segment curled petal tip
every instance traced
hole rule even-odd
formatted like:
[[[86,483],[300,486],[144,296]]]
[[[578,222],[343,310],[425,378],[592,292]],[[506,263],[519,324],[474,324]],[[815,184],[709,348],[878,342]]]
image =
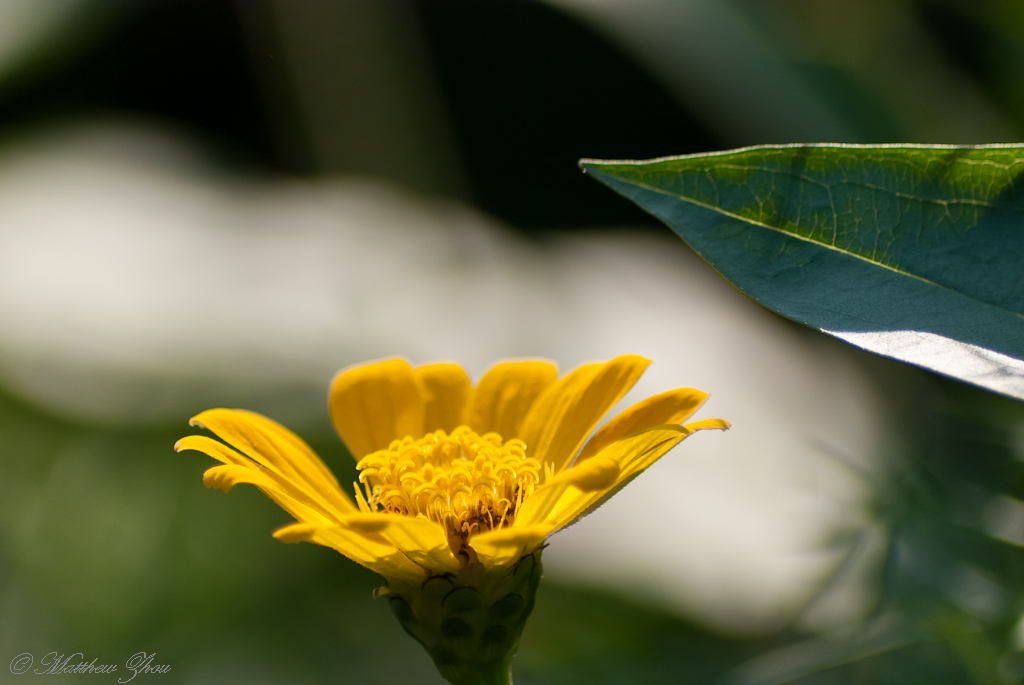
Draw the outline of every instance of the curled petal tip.
[[[729,430],[732,426],[731,422],[721,419],[708,419],[684,425],[683,429],[689,434],[702,430],[716,429],[717,430]]]
[[[204,486],[210,489],[219,489],[227,493],[235,486],[236,480],[222,470],[222,467],[217,466],[208,470],[204,473],[203,480]]]

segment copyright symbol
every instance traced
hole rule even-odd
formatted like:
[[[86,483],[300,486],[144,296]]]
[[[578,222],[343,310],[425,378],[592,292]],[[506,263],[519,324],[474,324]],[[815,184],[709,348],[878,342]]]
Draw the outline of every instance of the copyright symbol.
[[[21,674],[28,670],[32,666],[34,661],[32,655],[28,653],[22,653],[13,659],[10,665],[10,671],[14,674]]]

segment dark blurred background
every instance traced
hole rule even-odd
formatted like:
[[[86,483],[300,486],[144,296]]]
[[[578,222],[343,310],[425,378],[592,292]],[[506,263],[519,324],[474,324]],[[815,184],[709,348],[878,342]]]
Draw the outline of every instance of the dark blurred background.
[[[578,157],[643,158],[773,142],[988,142],[1016,140],[1024,104],[1016,86],[1022,66],[1021,9],[1008,0],[971,3],[946,0],[841,2],[651,2],[635,9],[616,2],[498,0],[484,5],[456,0],[369,3],[115,0],[52,3],[54,32],[4,72],[1,121],[7,131],[97,114],[153,117],[201,136],[227,159],[247,168],[302,175],[343,172],[379,174],[467,200],[523,230],[641,222],[644,217],[582,178],[573,167]],[[507,179],[529,177],[529,200]]]
[[[425,298],[474,322],[474,309],[450,298],[486,272],[493,311],[466,348],[484,360],[510,354],[595,355],[588,313],[580,313],[573,333],[551,329],[561,310],[519,326],[514,291],[568,299],[576,281],[552,281],[547,269],[589,258],[628,305],[629,283],[613,280],[632,240],[646,240],[676,260],[676,245],[659,223],[578,171],[580,157],[641,159],[771,142],[1014,142],[1024,124],[1024,6],[1016,0],[379,0],[7,0],[0,13],[0,146],[0,579],[0,665],[26,651],[38,660],[52,650],[120,664],[142,649],[173,668],[163,681],[195,683],[440,682],[426,656],[369,595],[380,579],[342,558],[312,545],[281,546],[268,535],[287,518],[252,488],[226,496],[201,488],[205,457],[170,452],[189,415],[216,403],[243,405],[291,422],[337,472],[351,470],[320,405],[331,369],[396,350],[428,356],[459,352],[429,325],[390,326],[402,317],[375,276],[399,250],[437,249],[422,272],[444,280],[464,267],[445,260],[467,254],[477,272]],[[763,613],[709,602],[698,611],[622,582],[573,584],[571,574],[545,583],[514,668],[519,683],[1024,683],[1024,503],[1024,414],[1016,403],[862,354],[764,316],[739,298],[722,316],[756,320],[751,346],[770,339],[808,358],[804,393],[840,425],[848,416],[828,403],[852,372],[870,388],[849,401],[883,416],[867,442],[811,446],[837,473],[856,504],[818,533],[816,553],[828,557],[827,572],[800,575]],[[335,219],[356,237],[310,238],[298,264],[314,263],[321,244],[338,253],[338,299],[316,310],[321,320],[345,322],[342,330],[293,327],[281,312],[321,306],[305,280],[283,294],[275,285],[290,267],[272,261],[276,237],[332,235]],[[173,226],[136,251],[133,231],[195,214],[193,242],[160,242],[183,232]],[[772,367],[756,349],[730,349],[724,360],[690,363],[693,376],[731,366]],[[218,263],[190,260],[206,245],[234,258],[218,292],[205,280]],[[786,431],[801,440],[813,420],[794,409]],[[237,317],[230,298],[268,292]],[[741,569],[756,596],[759,568]],[[679,248],[681,271],[701,268]],[[0,666],[0,683],[27,679]],[[177,333],[214,353],[182,348]],[[361,200],[405,207],[393,215]],[[57,683],[108,676],[52,676]],[[731,460],[723,438],[716,460]],[[136,286],[138,300],[117,309]]]

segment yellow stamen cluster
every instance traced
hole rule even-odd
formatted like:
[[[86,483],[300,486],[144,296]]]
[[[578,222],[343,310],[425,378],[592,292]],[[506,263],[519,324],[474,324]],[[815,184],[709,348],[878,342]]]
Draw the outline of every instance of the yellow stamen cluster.
[[[408,516],[424,517],[444,525],[453,553],[464,553],[470,535],[511,525],[523,501],[534,491],[542,470],[540,461],[526,457],[527,447],[521,440],[513,439],[503,442],[501,436],[492,432],[481,436],[464,426],[459,426],[449,434],[440,429],[416,440],[411,437],[393,441],[388,448],[371,453],[358,462],[359,480],[365,490],[365,497],[356,484],[356,496],[363,511],[382,511]]]

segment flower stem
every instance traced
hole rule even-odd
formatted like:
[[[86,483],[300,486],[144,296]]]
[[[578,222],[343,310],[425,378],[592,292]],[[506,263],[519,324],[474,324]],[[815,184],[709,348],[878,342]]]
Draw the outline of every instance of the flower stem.
[[[511,661],[515,651],[513,647],[512,651],[506,658],[486,664],[468,664],[464,663],[445,665],[435,662],[440,674],[453,685],[512,685],[511,670]]]

